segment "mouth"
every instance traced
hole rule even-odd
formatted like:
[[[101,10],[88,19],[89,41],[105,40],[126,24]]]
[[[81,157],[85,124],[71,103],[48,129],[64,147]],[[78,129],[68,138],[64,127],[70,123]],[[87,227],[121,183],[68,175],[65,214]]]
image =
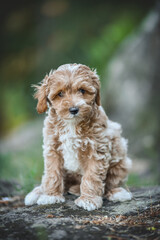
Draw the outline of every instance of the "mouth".
[[[75,114],[68,114],[68,116],[64,117],[64,120],[69,121],[74,121],[78,120],[80,116],[79,117],[79,112]]]
[[[77,118],[78,117],[78,113],[73,115],[69,114],[71,115],[65,119],[69,120],[72,120]]]

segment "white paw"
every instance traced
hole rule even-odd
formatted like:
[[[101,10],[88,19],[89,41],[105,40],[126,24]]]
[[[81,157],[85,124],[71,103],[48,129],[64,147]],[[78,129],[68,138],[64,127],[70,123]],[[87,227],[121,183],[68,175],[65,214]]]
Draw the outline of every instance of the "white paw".
[[[26,195],[24,202],[25,202],[25,205],[31,205],[36,204],[38,199],[40,195],[36,193],[33,191],[31,192],[30,193]]]
[[[55,196],[51,196],[43,194],[43,195],[40,196],[37,202],[38,205],[42,205],[53,204],[63,202],[65,201],[65,198],[63,196],[59,195]]]
[[[132,198],[132,194],[123,188],[119,188],[119,191],[110,195],[108,198],[109,201],[118,202],[118,201],[123,202],[129,200],[133,199]]]
[[[75,204],[80,207],[84,208],[86,210],[90,211],[100,208],[102,205],[102,198],[98,196],[91,198],[91,197],[89,198],[82,196],[80,197],[79,198],[75,200]]]

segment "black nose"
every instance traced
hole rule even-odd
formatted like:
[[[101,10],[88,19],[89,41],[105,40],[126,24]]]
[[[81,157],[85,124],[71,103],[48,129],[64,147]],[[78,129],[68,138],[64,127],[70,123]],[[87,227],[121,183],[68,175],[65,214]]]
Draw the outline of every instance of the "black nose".
[[[74,115],[78,113],[79,112],[79,108],[77,107],[73,107],[69,108],[70,113]]]

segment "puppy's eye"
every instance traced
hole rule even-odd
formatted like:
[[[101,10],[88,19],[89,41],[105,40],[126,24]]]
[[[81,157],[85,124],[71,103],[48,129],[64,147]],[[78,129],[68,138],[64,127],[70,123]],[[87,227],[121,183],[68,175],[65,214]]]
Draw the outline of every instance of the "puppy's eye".
[[[86,92],[84,89],[80,88],[79,91],[80,92],[83,94]]]
[[[61,91],[57,94],[59,97],[63,97],[64,95],[65,94]]]

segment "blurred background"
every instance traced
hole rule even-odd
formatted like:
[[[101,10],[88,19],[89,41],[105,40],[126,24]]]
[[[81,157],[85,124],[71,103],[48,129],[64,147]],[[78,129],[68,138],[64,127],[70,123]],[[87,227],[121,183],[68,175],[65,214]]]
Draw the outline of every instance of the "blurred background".
[[[160,6],[159,1],[139,0],[130,1],[124,0],[98,0],[93,1],[89,0],[76,1],[72,0],[37,0],[33,1],[8,0],[1,2],[0,15],[1,34],[0,55],[0,150],[0,179],[20,182],[23,192],[28,192],[36,184],[40,182],[43,171],[42,144],[42,130],[44,115],[37,115],[36,110],[36,102],[33,98],[33,91],[31,84],[40,82],[46,73],[62,64],[69,63],[82,63],[96,69],[101,79],[102,90],[101,92],[103,105],[109,118],[115,121],[120,122],[123,128],[123,136],[129,139],[129,154],[133,161],[133,168],[128,181],[128,186],[137,186],[156,185],[160,183],[160,146],[160,130],[159,126],[160,118],[160,78]]]

